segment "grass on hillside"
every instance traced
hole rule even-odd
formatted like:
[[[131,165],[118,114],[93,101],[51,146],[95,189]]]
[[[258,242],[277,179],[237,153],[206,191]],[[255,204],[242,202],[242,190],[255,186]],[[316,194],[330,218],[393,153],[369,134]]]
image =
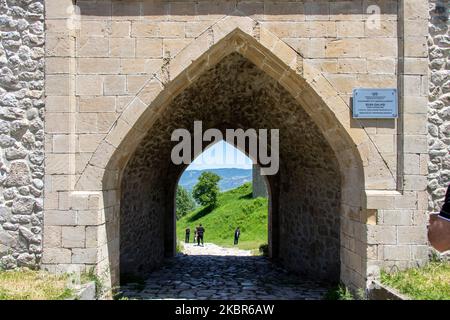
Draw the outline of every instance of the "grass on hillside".
[[[443,262],[429,262],[426,266],[419,268],[414,268],[402,271],[391,273],[382,272],[381,277],[381,282],[396,289],[401,293],[406,295],[415,300],[450,300],[450,262],[441,261]]]
[[[201,223],[205,229],[204,242],[213,243],[225,247],[234,247],[234,231],[237,226],[240,226],[241,234],[239,241],[238,248],[247,250],[258,249],[260,245],[267,243],[268,239],[268,200],[265,198],[252,198],[252,188],[251,183],[246,183],[239,187],[219,194],[218,206],[212,211],[205,207],[200,207],[189,213],[177,221],[177,238],[183,242],[185,238],[185,230],[188,225],[191,230],[191,236],[190,241],[193,242],[194,231],[196,226]]]
[[[73,296],[73,291],[68,288],[68,275],[55,275],[40,271],[35,271],[27,269],[15,269],[17,270],[0,271],[0,300],[60,300],[69,298]]]

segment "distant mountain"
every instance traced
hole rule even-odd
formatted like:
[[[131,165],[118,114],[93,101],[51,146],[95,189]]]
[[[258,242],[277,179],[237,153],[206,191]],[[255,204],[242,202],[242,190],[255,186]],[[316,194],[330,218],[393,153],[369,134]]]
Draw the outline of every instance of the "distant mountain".
[[[186,226],[191,228],[191,237],[190,241],[193,241],[193,229],[201,223],[206,229],[204,241],[207,243],[213,243],[223,247],[233,247],[234,230],[239,225],[241,232],[238,248],[246,250],[258,249],[263,244],[267,244],[268,238],[268,199],[249,197],[252,193],[252,186],[250,182],[237,188],[219,193],[218,206],[211,210],[207,207],[199,206],[177,221],[176,226],[177,240],[184,240]]]
[[[220,176],[219,187],[222,192],[236,188],[247,182],[252,182],[252,169],[225,168],[221,168],[217,169],[191,170],[185,171],[180,179],[179,184],[191,192],[197,181],[202,172],[208,171],[213,172]]]

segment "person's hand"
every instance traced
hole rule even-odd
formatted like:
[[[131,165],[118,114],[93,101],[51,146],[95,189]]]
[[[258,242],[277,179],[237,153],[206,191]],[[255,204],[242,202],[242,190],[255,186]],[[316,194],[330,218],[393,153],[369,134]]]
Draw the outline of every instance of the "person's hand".
[[[444,252],[445,251],[450,250],[450,222],[437,216],[439,214],[430,214],[430,217],[428,229],[428,239],[430,243],[434,248],[440,252]]]

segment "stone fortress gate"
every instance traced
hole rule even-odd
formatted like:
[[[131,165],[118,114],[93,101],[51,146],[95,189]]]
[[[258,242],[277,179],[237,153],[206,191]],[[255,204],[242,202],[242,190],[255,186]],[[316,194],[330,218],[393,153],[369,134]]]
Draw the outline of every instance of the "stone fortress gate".
[[[203,128],[236,129],[280,129],[280,171],[267,179],[270,199],[269,226],[270,256],[288,269],[308,277],[342,282],[353,288],[363,288],[385,268],[408,268],[427,262],[429,250],[426,234],[427,213],[439,210],[450,175],[450,123],[448,1],[406,0],[322,0],[318,1],[266,0],[131,1],[127,0],[0,0],[0,144],[1,148],[0,237],[0,261],[3,267],[30,266],[56,272],[95,269],[109,287],[118,284],[121,271],[147,274],[175,252],[175,227],[174,198],[177,181],[185,167],[174,165],[170,159],[172,130],[179,128],[193,129],[194,120],[203,120]],[[397,88],[400,112],[397,119],[353,119],[350,100],[354,88]]]

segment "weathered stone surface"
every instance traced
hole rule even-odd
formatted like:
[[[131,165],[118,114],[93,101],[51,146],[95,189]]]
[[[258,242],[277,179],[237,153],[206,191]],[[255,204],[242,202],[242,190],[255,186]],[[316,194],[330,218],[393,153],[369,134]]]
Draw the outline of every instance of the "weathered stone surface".
[[[11,123],[10,132],[11,136],[17,140],[21,140],[20,139],[26,132],[29,126],[28,122],[25,120],[16,120],[18,121],[14,121]]]
[[[141,300],[180,299],[218,299],[225,300],[234,299],[255,300],[276,299],[315,300],[322,299],[329,286],[313,280],[289,273],[279,266],[270,262],[267,258],[251,256],[249,251],[221,248],[212,244],[206,243],[204,248],[191,244],[186,245],[186,254],[181,254],[174,258],[168,259],[162,269],[152,272],[146,280],[143,288],[136,284],[128,283],[120,287],[119,291],[124,297]]]
[[[428,177],[428,197],[429,199],[428,210],[432,212],[438,212],[442,206],[445,194],[444,190],[448,187],[450,181],[449,176],[444,173],[447,165],[450,149],[450,139],[447,138],[450,131],[449,123],[450,115],[450,99],[448,99],[448,91],[449,85],[448,81],[450,73],[450,64],[444,62],[446,58],[448,62],[449,48],[448,42],[449,36],[449,28],[448,21],[443,20],[441,15],[446,14],[440,10],[436,10],[436,6],[439,2],[440,1],[430,1],[430,14],[428,44],[429,42],[429,64],[430,74],[428,116],[429,158],[428,168],[430,173]],[[443,7],[448,8],[448,4]]]
[[[18,266],[25,267],[34,267],[36,263],[35,259],[36,259],[35,255],[33,254],[27,253],[23,253],[18,256],[17,261]]]
[[[19,226],[16,224],[8,223],[4,223],[2,226],[4,230],[10,231],[14,231],[18,230]]]
[[[0,264],[1,264],[3,268],[8,269],[12,269],[17,267],[17,260],[11,255],[4,255],[0,260]],[[2,246],[3,245],[0,245],[0,249]],[[7,249],[11,250],[10,248]]]
[[[44,149],[42,142],[43,127],[44,49],[44,9],[43,0],[28,0],[26,1],[1,1],[0,6],[0,132],[0,153],[2,176],[1,183],[4,188],[1,192],[5,201],[0,201],[0,223],[5,231],[0,231],[0,237],[8,234],[9,230],[15,230],[15,235],[19,240],[18,224],[29,223],[36,213],[33,209],[35,200],[42,197],[42,193],[30,192],[30,188],[32,182],[31,177],[43,172],[42,162],[32,167],[28,161],[29,153]],[[14,245],[6,255],[0,261],[0,266],[10,268],[18,265],[34,267],[39,259],[39,251],[27,243],[21,242],[20,246]],[[12,210],[15,215],[7,214],[2,216],[3,210]],[[38,242],[41,236],[38,231],[33,241]],[[8,242],[0,241],[1,246]],[[17,198],[18,194],[27,196]],[[36,138],[40,129],[40,138]]]
[[[25,215],[32,214],[35,204],[36,200],[34,198],[28,197],[18,197],[20,198],[16,198],[13,202],[12,209],[12,213],[14,214],[18,214]]]
[[[5,155],[6,159],[11,161],[12,160],[22,159],[25,158],[28,153],[28,150],[22,147],[19,147],[15,146],[5,150]]]
[[[239,54],[233,53],[202,75],[174,99],[155,121],[125,169],[122,182],[121,212],[128,212],[120,215],[121,269],[124,273],[139,270],[144,273],[161,263],[164,256],[164,243],[160,237],[162,224],[172,209],[169,204],[174,195],[166,190],[175,190],[172,186],[185,168],[170,163],[172,145],[168,143],[172,130],[182,127],[192,131],[195,118],[203,120],[203,130],[210,128],[256,128],[279,129],[281,142],[279,152],[281,167],[277,175],[268,177],[274,188],[281,188],[271,191],[279,195],[278,211],[281,237],[279,245],[280,257],[287,268],[320,279],[339,280],[340,224],[340,174],[336,157],[318,127],[287,91],[271,77]],[[328,181],[319,185],[316,181]],[[142,238],[148,239],[143,243]]]
[[[9,254],[8,250],[10,250],[13,248],[17,248],[19,239],[18,238],[17,234],[12,232],[6,231],[2,231],[4,232],[0,232],[0,256],[8,255]]]
[[[17,187],[29,185],[31,182],[30,171],[27,163],[25,162],[20,161],[16,161],[11,164],[9,173],[5,180],[4,181],[4,185],[7,187]]]
[[[2,260],[7,266],[24,265],[40,262],[44,188],[46,210],[57,209],[62,211],[46,213],[46,223],[56,227],[97,224],[99,220],[68,209],[72,204],[66,195],[81,171],[91,172],[93,179],[82,185],[88,190],[105,188],[98,183],[104,172],[95,168],[106,166],[114,149],[102,146],[88,166],[88,161],[110,128],[122,128],[117,140],[128,133],[129,127],[114,121],[125,110],[125,121],[133,122],[147,105],[142,103],[138,112],[126,107],[138,90],[155,74],[166,85],[202,52],[222,36],[220,29],[229,30],[239,27],[308,79],[308,67],[314,67],[325,75],[315,74],[312,86],[328,80],[334,88],[316,87],[329,106],[342,105],[342,109],[335,114],[349,132],[360,124],[376,146],[384,161],[374,162],[370,154],[360,150],[364,168],[357,174],[372,178],[385,161],[392,177],[401,176],[396,165],[403,155],[396,153],[403,145],[405,153],[406,189],[425,188],[425,170],[430,169],[428,185],[429,210],[439,210],[450,175],[449,141],[450,97],[448,24],[434,7],[435,1],[430,1],[430,12],[426,12],[426,1],[405,2],[399,5],[394,1],[378,1],[381,9],[381,28],[369,28],[365,1],[240,1],[233,3],[200,1],[185,3],[168,1],[163,3],[94,1],[88,0],[77,3],[89,19],[82,19],[81,32],[66,29],[66,1],[45,0],[48,20],[44,29],[44,0],[5,0],[0,2],[0,182],[4,189],[0,191],[0,230],[19,236],[18,225],[33,233]],[[121,251],[131,251],[123,257],[128,264],[148,269],[159,264],[164,254],[163,225],[168,223],[166,213],[172,214],[171,201],[173,184],[181,170],[170,167],[166,140],[171,129],[189,126],[194,119],[204,120],[205,126],[274,127],[282,129],[282,138],[290,144],[281,150],[282,168],[274,182],[281,237],[280,245],[285,264],[292,269],[322,275],[339,273],[339,260],[352,262],[351,283],[357,278],[364,280],[367,260],[364,246],[356,238],[365,242],[364,208],[341,207],[341,195],[356,194],[364,185],[341,190],[341,183],[356,177],[340,175],[347,162],[339,163],[322,135],[335,123],[334,114],[329,120],[323,104],[311,92],[304,97],[305,104],[295,103],[271,76],[280,78],[281,74],[271,69],[285,68],[264,58],[265,52],[256,51],[253,55],[262,55],[261,66],[267,74],[263,74],[243,59],[238,63],[227,62],[205,77],[185,92],[171,92],[174,102],[167,107],[177,116],[162,112],[125,172],[124,185],[132,190],[120,199],[107,200],[109,206],[104,211],[108,225],[108,237],[90,231],[89,248],[96,246],[93,234],[118,244],[119,218],[124,232]],[[393,121],[354,121],[349,118],[349,96],[353,87],[395,87],[402,74],[396,74],[401,61],[407,74],[402,80],[406,88],[404,121],[405,132]],[[413,245],[423,241],[423,230],[416,229],[414,236],[401,235],[410,247],[404,251],[396,248],[394,233],[382,231],[384,227],[409,226],[409,212],[400,216],[386,215],[383,221],[387,224],[369,241],[388,242],[391,248],[377,250],[393,255],[399,250],[402,259],[415,259]],[[58,236],[59,248],[49,252],[46,261],[53,264],[94,263],[94,249],[84,251],[82,239],[65,234],[64,240],[67,250],[61,250],[62,236]],[[393,203],[404,208],[417,207],[424,197],[413,194]],[[431,14],[429,29],[430,84],[426,83],[427,33],[425,20]],[[425,133],[423,100],[429,88],[428,122],[429,148]],[[203,287],[198,298],[216,297],[222,294]],[[316,112],[325,126],[318,129],[307,115]],[[338,145],[345,139],[328,130],[328,137]],[[137,252],[143,252],[155,261],[142,263]],[[399,31],[415,40],[405,42],[403,51]],[[23,161],[27,168],[13,168],[17,160]],[[355,146],[342,144],[343,154]],[[139,97],[153,98],[153,90]],[[412,102],[410,95],[418,95],[420,102]],[[252,45],[245,44],[240,51],[250,50]],[[350,273],[342,266],[342,278]],[[187,82],[196,81],[189,72]],[[287,78],[285,73],[279,81],[285,84]],[[44,102],[44,84],[46,88],[47,106]],[[354,135],[356,145],[360,148],[358,135]],[[44,158],[50,159],[44,172]],[[242,286],[251,291],[254,287],[250,284]],[[346,196],[350,202],[359,197]],[[72,136],[75,130],[84,134]],[[405,265],[405,260],[392,260]],[[237,6],[239,14],[231,13]],[[44,111],[47,118],[44,131]],[[385,188],[381,182],[375,188]],[[109,177],[103,181],[109,186]]]

